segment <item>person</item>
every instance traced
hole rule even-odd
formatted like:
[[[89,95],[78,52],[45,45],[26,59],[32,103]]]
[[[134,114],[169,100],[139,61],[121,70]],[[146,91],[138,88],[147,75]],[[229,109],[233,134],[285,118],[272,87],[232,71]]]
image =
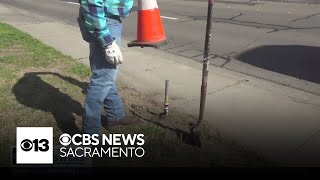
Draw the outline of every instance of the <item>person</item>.
[[[102,106],[106,112],[107,122],[107,126],[112,127],[120,125],[129,125],[136,124],[139,120],[137,117],[127,114],[121,99],[118,94],[116,83],[117,74],[119,70],[119,65],[123,63],[123,59],[120,47],[121,47],[121,43],[122,23],[121,18],[125,18],[129,16],[134,3],[133,0],[79,0],[80,2],[79,16],[78,20],[83,39],[89,43],[90,52],[89,56],[90,66],[92,73],[86,95],[84,104],[83,123],[83,132],[87,134],[101,134],[101,111]]]

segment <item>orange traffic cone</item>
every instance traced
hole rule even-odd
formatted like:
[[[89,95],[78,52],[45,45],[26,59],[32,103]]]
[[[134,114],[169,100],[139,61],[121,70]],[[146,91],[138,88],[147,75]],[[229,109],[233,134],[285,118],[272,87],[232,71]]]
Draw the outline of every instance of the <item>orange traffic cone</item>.
[[[136,40],[132,42],[128,43],[128,47],[138,46],[143,47],[156,47],[156,48],[162,45],[167,43],[167,42],[160,15],[160,12],[156,0],[139,0],[138,3],[138,15],[137,36],[137,40]]]

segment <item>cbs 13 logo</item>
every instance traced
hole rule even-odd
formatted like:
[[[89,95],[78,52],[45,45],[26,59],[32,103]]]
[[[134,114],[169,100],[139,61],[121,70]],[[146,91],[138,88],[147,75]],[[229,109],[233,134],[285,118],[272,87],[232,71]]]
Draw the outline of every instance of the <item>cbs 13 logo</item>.
[[[16,132],[16,158],[16,163],[19,164],[53,164],[53,128],[51,127],[17,127]]]
[[[39,152],[45,152],[49,150],[49,140],[45,139],[36,139],[32,140],[28,139],[24,139],[20,144],[20,146],[23,151],[28,152],[32,150],[35,152],[41,151]]]

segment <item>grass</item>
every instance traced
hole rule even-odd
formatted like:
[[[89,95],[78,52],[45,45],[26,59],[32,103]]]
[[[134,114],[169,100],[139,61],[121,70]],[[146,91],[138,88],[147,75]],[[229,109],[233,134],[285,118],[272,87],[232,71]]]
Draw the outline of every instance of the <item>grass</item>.
[[[71,57],[64,55],[53,48],[47,46],[39,41],[9,25],[0,23],[0,103],[0,141],[1,145],[0,152],[3,158],[1,158],[0,165],[5,166],[9,166],[10,146],[15,144],[15,131],[17,126],[49,126],[54,127],[54,131],[56,136],[62,133],[61,121],[69,118],[81,128],[81,105],[84,98],[83,90],[90,74],[89,68],[81,64],[74,61]],[[58,119],[64,116],[67,118]]]
[[[0,166],[8,166],[10,162],[10,146],[15,145],[15,135],[16,127],[22,126],[36,126],[53,127],[55,144],[58,144],[58,139],[62,132],[80,132],[82,119],[82,106],[85,96],[84,92],[91,73],[88,67],[75,61],[70,57],[62,54],[53,48],[47,46],[39,41],[9,25],[0,23],[0,145]],[[144,133],[146,143],[144,147],[146,154],[142,159],[99,159],[94,161],[95,166],[174,166],[188,166],[192,165],[207,166],[250,166],[265,165],[265,161],[261,158],[238,147],[221,141],[221,137],[216,138],[208,133],[203,148],[194,147],[183,142],[177,134],[177,129],[183,129],[188,122],[192,121],[189,115],[179,113],[172,110],[172,114],[177,114],[164,120],[160,123],[144,117],[149,117],[151,111],[156,113],[161,112],[163,106],[149,100],[148,96],[120,84],[119,91],[126,107],[144,119],[143,123],[136,127],[122,128],[112,131],[103,128],[104,133]]]
[[[73,65],[69,68],[69,72],[80,76],[83,77],[87,77],[91,75],[91,72],[89,68],[88,70],[88,67],[83,64],[78,64],[78,63]]]

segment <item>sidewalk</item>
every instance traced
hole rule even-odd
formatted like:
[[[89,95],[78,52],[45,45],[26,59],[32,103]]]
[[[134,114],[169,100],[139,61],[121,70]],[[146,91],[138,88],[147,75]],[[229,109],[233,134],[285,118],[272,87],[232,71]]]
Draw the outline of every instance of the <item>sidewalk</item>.
[[[209,122],[214,128],[219,130],[223,136],[231,137],[240,143],[260,152],[275,161],[286,164],[295,165],[320,165],[320,157],[319,153],[320,147],[320,97],[312,94],[307,93],[255,78],[216,67],[210,66],[205,121]],[[126,48],[127,41],[123,40],[123,53],[125,61],[121,67],[120,82],[148,95],[153,99],[161,103],[163,102],[164,80],[170,80],[169,98],[170,106],[191,114],[196,118],[198,114],[202,64],[195,61],[149,48]],[[78,28],[70,25],[55,21],[46,17],[40,17],[25,11],[8,8],[0,4],[0,21],[13,25],[49,45],[81,62],[88,64],[88,45],[82,40]]]

